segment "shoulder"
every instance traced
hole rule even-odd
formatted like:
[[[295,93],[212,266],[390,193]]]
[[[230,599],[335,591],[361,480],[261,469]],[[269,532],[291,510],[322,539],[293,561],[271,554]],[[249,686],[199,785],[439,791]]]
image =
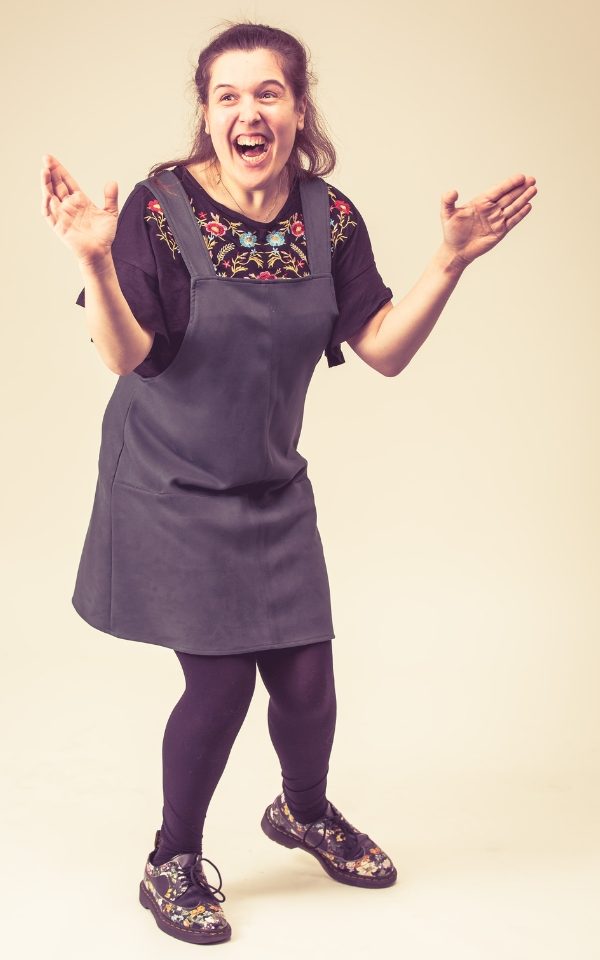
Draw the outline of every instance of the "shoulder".
[[[160,247],[167,247],[173,259],[175,254],[176,245],[160,203],[148,182],[151,177],[137,182],[128,195],[119,214],[117,232],[115,239],[116,253],[126,259],[135,256],[145,256],[148,269],[152,268],[156,259],[156,250]]]
[[[145,218],[152,209],[154,205],[159,206],[156,198],[150,189],[141,181],[133,186],[120,208],[118,216],[119,230],[128,232],[145,229]]]
[[[139,180],[131,189],[123,203],[119,212],[119,217],[126,215],[128,219],[132,219],[144,209],[148,202],[152,199],[154,195],[143,180]]]
[[[329,203],[332,253],[339,251],[353,241],[356,234],[360,232],[362,218],[353,201],[336,185],[326,181]]]
[[[162,260],[165,250],[173,262],[180,251],[176,240],[160,201],[152,190],[152,176],[136,185],[136,196],[134,202],[134,214],[137,218],[138,224],[142,224],[151,245],[155,251],[157,257]],[[191,210],[201,226],[207,218],[207,203],[210,199],[201,184],[193,177],[193,187],[189,186],[192,179],[183,166],[178,164],[170,170],[177,178],[189,202]]]
[[[155,269],[154,259],[151,250],[145,217],[148,212],[148,205],[152,198],[151,191],[137,182],[130,191],[121,205],[118,214],[116,232],[112,247],[113,255],[121,260],[136,266],[149,273],[153,273]]]
[[[326,181],[328,193],[330,200],[330,207],[335,211],[343,215],[349,215],[354,209],[354,205],[352,201],[338,186]]]
[[[163,250],[167,252],[167,261],[174,260],[177,247],[158,199],[151,187],[152,177],[140,177],[128,193],[118,213],[117,229],[112,248],[113,255],[121,261],[138,268],[153,277],[160,272],[165,263]]]
[[[118,217],[123,217],[128,223],[142,226],[155,219],[157,214],[162,214],[161,205],[151,187],[152,177],[140,179],[133,187],[124,202]]]

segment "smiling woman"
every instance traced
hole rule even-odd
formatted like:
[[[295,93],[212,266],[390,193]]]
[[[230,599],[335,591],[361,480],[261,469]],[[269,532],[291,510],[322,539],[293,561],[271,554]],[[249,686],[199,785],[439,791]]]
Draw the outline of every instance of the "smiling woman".
[[[323,176],[332,171],[336,161],[335,151],[313,99],[311,89],[314,79],[310,70],[307,51],[302,42],[283,31],[257,24],[238,24],[218,35],[200,55],[195,75],[199,118],[190,153],[186,156],[156,164],[149,171],[149,176],[179,164],[203,173],[214,197],[234,206],[253,219],[266,221],[276,204],[287,196],[295,180],[302,176]],[[267,147],[243,151],[236,145],[239,136],[260,136]]]
[[[205,127],[218,161],[207,163],[207,172],[211,186],[216,196],[226,191],[242,211],[256,219],[266,219],[279,199],[289,193],[293,175],[289,160],[296,138],[303,129],[307,102],[305,92],[296,100],[284,72],[284,64],[273,50],[259,48],[249,51],[230,50],[223,53],[213,62],[211,72],[213,91],[203,106]],[[231,92],[218,94],[224,87]],[[229,149],[229,143],[234,145],[233,155]],[[235,162],[236,154],[241,163]]]
[[[57,237],[74,251],[86,283],[79,298],[100,356],[118,378],[103,415],[95,492],[72,597],[73,607],[86,623],[105,634],[173,649],[185,675],[185,688],[163,731],[163,817],[139,880],[139,899],[165,934],[194,943],[215,943],[232,937],[221,903],[226,897],[206,880],[201,846],[206,813],[252,699],[257,666],[269,694],[268,729],[282,771],[276,797],[256,814],[265,836],[284,847],[308,852],[334,881],[374,889],[394,884],[397,871],[390,857],[367,833],[353,826],[327,796],[329,764],[336,725],[336,689],[333,666],[334,631],[328,573],[308,462],[299,449],[307,392],[322,354],[333,367],[345,362],[339,345],[347,341],[367,365],[387,377],[396,377],[429,334],[466,265],[498,243],[530,211],[535,179],[521,174],[506,178],[458,209],[454,189],[441,196],[442,243],[412,289],[396,307],[377,270],[366,227],[352,199],[323,178],[335,169],[335,153],[312,99],[305,46],[289,33],[262,24],[238,23],[222,31],[200,53],[195,78],[200,112],[190,155],[154,166],[117,209],[118,184],[106,183],[104,208],[97,207],[55,156],[43,155],[41,211]],[[346,483],[344,464],[332,466]],[[158,698],[149,691],[150,713]],[[388,240],[396,243],[395,219]]]
[[[207,810],[251,701],[258,667],[269,694],[269,731],[283,775],[274,800],[260,811],[262,831],[274,842],[312,854],[333,881],[376,889],[396,882],[396,868],[376,841],[352,825],[325,795],[336,720],[332,641],[335,637],[328,574],[308,462],[299,449],[306,395],[319,359],[325,354],[330,367],[345,362],[339,346],[376,318],[393,293],[377,272],[366,226],[353,201],[323,177],[334,169],[335,153],[312,99],[306,49],[294,36],[266,25],[239,23],[220,33],[200,54],[196,74],[200,119],[189,156],[156,165],[133,189],[118,212],[116,184],[107,188],[105,209],[97,208],[55,158],[45,158],[43,207],[58,235],[76,251],[86,284],[77,302],[86,307],[96,347],[118,378],[103,417],[95,496],[72,595],[73,608],[88,624],[105,634],[173,649],[185,674],[186,688],[168,720],[163,739],[163,810],[139,885],[139,899],[164,933],[194,943],[220,942],[232,935],[220,903],[225,896],[208,882],[202,866],[202,834]]]

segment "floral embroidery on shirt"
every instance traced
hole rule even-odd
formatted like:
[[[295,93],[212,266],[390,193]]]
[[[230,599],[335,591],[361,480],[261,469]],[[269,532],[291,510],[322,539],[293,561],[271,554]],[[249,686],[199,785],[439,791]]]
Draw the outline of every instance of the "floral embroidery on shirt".
[[[259,239],[256,231],[246,229],[241,221],[229,220],[223,213],[201,210],[197,213],[190,197],[190,205],[194,215],[201,227],[201,233],[218,276],[231,277],[241,274],[241,278],[267,280],[311,276],[307,261],[307,247],[302,214],[296,213],[277,222],[277,228],[269,230],[263,240]],[[331,251],[348,238],[352,227],[356,227],[357,222],[351,218],[353,212],[349,203],[337,197],[332,188],[328,184],[328,194],[330,199]],[[153,197],[147,204],[146,222],[156,224],[159,239],[166,243],[174,259],[180,251],[158,200]]]

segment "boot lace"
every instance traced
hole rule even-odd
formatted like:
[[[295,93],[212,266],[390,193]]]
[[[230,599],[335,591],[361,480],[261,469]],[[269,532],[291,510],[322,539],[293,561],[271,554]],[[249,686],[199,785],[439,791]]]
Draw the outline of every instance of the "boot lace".
[[[342,828],[346,838],[346,843],[344,847],[344,855],[347,860],[357,859],[364,851],[364,846],[368,839],[368,834],[359,831],[348,822],[337,808],[329,801],[332,813],[327,816],[321,816],[307,826],[302,838],[303,842],[314,850],[321,847],[327,836],[327,826],[331,826],[335,830]],[[317,825],[322,831],[316,844],[309,842],[306,838],[310,830]]]
[[[217,866],[206,857],[198,857],[196,861],[192,864],[190,872],[191,878],[195,884],[210,896],[223,903],[227,898],[221,889],[222,885],[222,878]],[[215,887],[209,883],[203,874],[202,869],[200,865],[203,860],[211,864],[216,871],[219,878],[219,886]]]

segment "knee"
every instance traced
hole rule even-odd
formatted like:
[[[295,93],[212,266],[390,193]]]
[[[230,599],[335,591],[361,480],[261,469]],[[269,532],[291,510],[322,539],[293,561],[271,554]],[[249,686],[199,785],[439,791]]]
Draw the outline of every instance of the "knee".
[[[304,716],[309,715],[324,721],[336,714],[336,697],[333,682],[301,682],[291,676],[280,690],[271,694],[271,699],[278,709],[294,716]]]

